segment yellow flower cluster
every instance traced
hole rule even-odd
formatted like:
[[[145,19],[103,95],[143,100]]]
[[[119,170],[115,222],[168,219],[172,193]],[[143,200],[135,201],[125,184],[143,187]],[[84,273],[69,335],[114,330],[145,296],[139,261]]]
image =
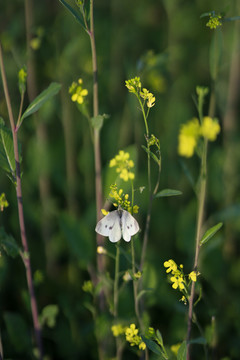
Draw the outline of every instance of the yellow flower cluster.
[[[128,158],[130,158],[130,154],[127,152],[122,151],[124,150],[120,150],[118,154],[112,159],[111,160],[109,166],[112,167],[116,167],[116,172],[119,173],[120,178],[124,180],[125,181],[132,180],[135,178],[135,174],[129,170],[134,167],[134,163],[133,161]]]
[[[147,107],[150,108],[154,106],[155,104],[155,100],[156,100],[153,94],[149,92],[146,88],[141,89],[141,84],[140,77],[136,77],[132,79],[130,79],[125,81],[125,84],[129,91],[130,92],[135,94],[140,100],[139,95],[145,101],[147,101]]]
[[[138,94],[138,92],[139,92],[141,88],[141,84],[140,77],[135,77],[135,78],[128,80],[125,81],[125,84],[129,91],[129,92],[133,93]]]
[[[146,349],[146,345],[142,340],[140,336],[138,335],[139,331],[136,327],[136,325],[135,324],[131,324],[125,331],[126,339],[130,344],[130,346],[138,346],[140,350],[144,350]]]
[[[150,108],[154,106],[155,104],[155,100],[156,100],[153,94],[149,92],[146,88],[143,88],[141,92],[140,90],[140,96],[145,100],[147,100],[147,107]]]
[[[111,328],[112,332],[114,337],[118,337],[120,335],[125,334],[125,330],[126,332],[127,327],[120,324],[115,324],[117,325],[113,325]]]
[[[0,196],[0,210],[3,211],[4,209],[5,208],[9,206],[9,204],[6,198],[5,193],[2,193]]]
[[[222,20],[221,22],[222,16],[220,14],[214,15],[210,14],[210,16],[209,20],[206,25],[208,27],[211,29],[215,29],[221,26],[222,26]]]
[[[202,136],[210,141],[215,141],[220,131],[220,126],[217,120],[207,116],[203,118],[202,126],[200,125],[198,119],[194,118],[186,124],[182,125],[181,130],[180,128],[179,138],[178,153],[182,156],[188,157],[192,157],[194,153],[199,137]]]
[[[183,269],[183,265],[177,266],[177,265],[174,260],[170,259],[170,260],[164,262],[164,267],[166,267],[166,273],[171,273],[170,281],[172,282],[172,288],[174,289],[178,289],[178,287],[180,291],[184,291],[184,293],[187,293],[186,290],[189,284],[187,284],[186,277],[184,274]],[[195,282],[197,281],[197,276],[201,274],[200,273],[195,271],[190,272],[188,275],[189,280]],[[180,300],[184,302],[186,301],[186,297],[185,296]]]
[[[128,200],[129,198],[129,194],[125,194],[123,193],[123,189],[118,190],[116,184],[114,184],[110,186],[111,192],[110,190],[109,197],[110,197],[116,201],[116,202],[112,204],[116,207],[122,207],[120,208],[125,209],[129,212],[132,213],[138,213],[139,206],[135,205],[132,208],[130,201]],[[107,213],[103,208],[102,211],[103,215],[107,215]]]
[[[71,85],[69,89],[69,93],[71,94],[71,99],[73,102],[77,102],[79,104],[83,104],[84,100],[84,98],[88,95],[88,91],[87,89],[83,89],[82,85],[83,83],[82,78],[78,79],[78,83],[74,82]]]
[[[164,262],[164,267],[168,268],[167,269],[166,272],[168,273],[172,272],[171,273],[170,281],[172,282],[172,287],[175,289],[179,288],[180,291],[185,289],[185,285],[186,283],[184,275],[182,271],[182,265],[180,265],[180,270],[174,260],[170,259],[170,260]]]

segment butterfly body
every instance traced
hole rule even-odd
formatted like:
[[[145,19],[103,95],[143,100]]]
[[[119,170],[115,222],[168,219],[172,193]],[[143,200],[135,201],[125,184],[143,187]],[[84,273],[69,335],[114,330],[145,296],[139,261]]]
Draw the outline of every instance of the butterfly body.
[[[99,234],[104,236],[108,236],[110,241],[114,243],[115,242],[119,241],[122,237],[125,241],[129,242],[131,240],[131,236],[135,235],[139,231],[139,227],[138,223],[134,217],[127,211],[120,208],[109,213],[102,219],[97,223],[95,230]]]

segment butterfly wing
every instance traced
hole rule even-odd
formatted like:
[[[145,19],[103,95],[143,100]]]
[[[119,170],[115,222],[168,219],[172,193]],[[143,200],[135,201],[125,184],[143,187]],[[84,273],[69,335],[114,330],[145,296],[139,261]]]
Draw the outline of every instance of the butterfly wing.
[[[122,236],[124,240],[128,242],[131,240],[131,236],[135,235],[139,230],[139,225],[135,218],[127,211],[126,210],[122,210],[121,222],[122,228]]]
[[[106,236],[108,236],[110,241],[112,242],[116,242],[120,240],[121,238],[121,233],[120,218],[119,214],[117,210],[115,210],[106,215],[105,217],[98,222],[96,226],[95,231],[101,235]]]

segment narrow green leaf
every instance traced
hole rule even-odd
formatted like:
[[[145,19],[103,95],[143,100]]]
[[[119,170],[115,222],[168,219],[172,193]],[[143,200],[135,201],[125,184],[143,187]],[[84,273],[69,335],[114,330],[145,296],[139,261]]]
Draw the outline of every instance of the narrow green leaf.
[[[152,351],[154,353],[162,357],[162,359],[164,359],[162,351],[160,347],[155,341],[148,339],[144,336],[142,334],[142,339],[146,345],[148,349]]]
[[[62,5],[66,7],[66,8],[73,16],[78,23],[80,23],[80,24],[87,33],[87,29],[86,28],[83,20],[79,15],[76,10],[69,5],[65,0],[59,0],[62,4]]]
[[[2,118],[0,118],[0,165],[4,170],[13,174],[15,170],[15,160],[14,153],[13,140],[11,132],[4,124],[4,122]]]
[[[182,192],[178,190],[169,189],[166,189],[162,190],[155,195],[155,198],[164,197],[175,196],[182,195]]]
[[[162,347],[163,347],[163,339],[160,331],[157,329],[156,332],[157,340]]]
[[[15,240],[12,236],[7,234],[2,226],[1,228],[0,226],[0,251],[3,251],[8,255],[14,258],[18,255],[20,254],[20,249]]]
[[[222,226],[224,224],[221,222],[207,230],[203,236],[200,242],[200,245],[202,245],[209,241]]]
[[[186,341],[183,341],[178,351],[177,356],[177,360],[186,360],[187,354],[187,346]]]
[[[146,151],[146,153],[150,155],[155,162],[159,165],[160,165],[160,161],[155,154],[148,149],[143,145],[142,144],[142,148]]]
[[[20,122],[21,123],[17,124],[17,128],[19,128],[23,120],[27,117],[38,111],[41,106],[53,96],[57,94],[59,91],[61,87],[61,84],[53,82],[53,83],[50,84],[48,88],[41,92],[28,107],[23,114],[20,120]]]

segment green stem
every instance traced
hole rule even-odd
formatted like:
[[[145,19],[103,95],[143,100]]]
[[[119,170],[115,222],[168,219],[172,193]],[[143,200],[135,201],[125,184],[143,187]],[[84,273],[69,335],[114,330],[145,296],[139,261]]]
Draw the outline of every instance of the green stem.
[[[115,272],[114,289],[114,303],[113,314],[115,319],[117,318],[118,314],[118,297],[119,293],[118,291],[119,273],[119,267],[120,249],[120,242],[117,242],[116,246],[116,250],[115,267]]]
[[[207,165],[207,141],[208,140],[204,139],[204,143],[203,150],[201,167],[200,182],[200,190],[198,200],[198,206],[197,225],[195,245],[195,256],[193,270],[197,272],[200,248],[201,232],[203,221],[204,212],[204,208],[206,193],[206,187]],[[187,338],[187,360],[191,359],[190,358],[190,346],[189,342],[190,340],[192,323],[193,311],[193,307],[195,291],[195,282],[192,282],[191,291],[189,301],[188,321]]]
[[[16,192],[18,208],[19,223],[20,227],[21,239],[24,252],[22,259],[25,266],[28,288],[30,299],[32,314],[34,328],[36,340],[39,352],[39,359],[42,360],[43,358],[43,350],[41,332],[39,320],[38,316],[37,303],[33,284],[33,280],[30,260],[30,256],[27,239],[25,226],[22,195],[21,174],[20,163],[19,158],[18,141],[12,109],[8,88],[5,70],[3,59],[1,43],[0,44],[0,65],[3,85],[4,91],[9,117],[13,139],[14,152],[16,167]]]

